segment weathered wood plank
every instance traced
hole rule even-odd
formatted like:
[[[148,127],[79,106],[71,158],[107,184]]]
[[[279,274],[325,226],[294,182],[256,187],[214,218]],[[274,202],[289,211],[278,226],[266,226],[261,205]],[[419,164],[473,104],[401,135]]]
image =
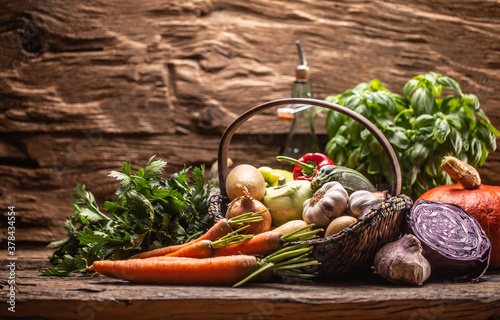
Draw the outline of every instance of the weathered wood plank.
[[[381,80],[389,90],[401,93],[404,83],[416,75],[434,71],[456,78],[464,92],[478,95],[484,110],[496,127],[500,127],[500,7],[496,1],[372,1],[216,1],[204,0],[142,1],[140,6],[129,0],[72,2],[53,0],[23,2],[7,0],[0,15],[0,206],[16,205],[21,218],[20,241],[41,244],[59,237],[63,231],[57,228],[69,212],[72,190],[78,181],[87,184],[100,200],[111,196],[116,187],[106,176],[108,171],[119,168],[122,161],[131,161],[139,166],[155,153],[169,162],[166,174],[174,173],[185,164],[210,163],[215,160],[218,140],[223,130],[238,114],[262,102],[288,96],[297,59],[294,43],[299,38],[305,47],[317,99],[339,93],[375,78]],[[271,136],[279,141],[287,128],[270,112],[259,116],[243,127],[235,138],[233,159],[237,162],[248,161],[250,152],[257,166],[271,161],[278,147],[265,142]],[[500,150],[491,154],[481,172],[486,184],[500,184]],[[324,133],[324,125],[318,122],[318,132]],[[0,241],[6,240],[3,227],[0,232]]]
[[[346,317],[357,319],[415,318],[452,319],[496,319],[500,317],[500,274],[487,274],[482,282],[473,284],[463,281],[451,283],[428,283],[418,287],[401,286],[389,284],[375,275],[362,279],[336,283],[306,284],[296,285],[277,282],[271,283],[253,284],[237,289],[215,286],[179,286],[131,284],[125,281],[98,276],[92,277],[41,277],[36,270],[46,263],[39,260],[23,260],[18,260],[19,266],[23,266],[17,273],[16,314],[8,313],[4,307],[0,313],[14,319],[38,318],[43,319],[81,318],[90,319],[119,319],[125,317],[139,317],[143,319],[167,318],[184,319],[235,319],[248,317],[266,319],[303,319],[307,314],[317,317]],[[0,290],[4,297],[8,289],[4,284]],[[5,273],[2,269],[2,280]]]

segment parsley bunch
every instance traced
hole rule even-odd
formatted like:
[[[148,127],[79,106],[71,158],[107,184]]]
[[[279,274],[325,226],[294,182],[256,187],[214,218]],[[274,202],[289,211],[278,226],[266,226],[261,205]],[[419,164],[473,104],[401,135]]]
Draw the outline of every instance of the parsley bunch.
[[[400,163],[403,181],[403,192],[416,200],[423,192],[440,185],[451,184],[452,180],[440,167],[443,156],[452,155],[475,167],[482,165],[486,160],[488,153],[496,149],[496,136],[500,135],[499,131],[493,127],[480,105],[477,96],[463,93],[457,82],[451,78],[431,72],[415,77],[407,82],[401,95],[388,91],[379,80],[359,84],[354,88],[336,96],[326,97],[327,101],[334,102],[349,108],[364,116],[379,128],[391,144],[397,155]],[[359,171],[378,184],[391,184],[391,174],[387,157],[375,138],[360,124],[340,113],[329,111],[326,120],[326,124],[329,140],[326,146],[326,153],[336,164],[350,167]]]
[[[124,162],[120,172],[112,170],[108,175],[119,180],[120,185],[116,193],[116,202],[104,202],[105,214],[100,210],[92,193],[81,184],[76,185],[72,203],[75,210],[66,220],[65,227],[68,238],[50,243],[48,247],[57,249],[49,258],[51,263],[55,266],[41,271],[42,275],[66,275],[73,272],[85,273],[85,259],[90,265],[93,261],[105,259],[125,259],[137,253],[169,245],[185,243],[207,231],[211,224],[208,207],[212,185],[205,182],[204,166],[193,168],[191,176],[187,177],[191,168],[185,168],[165,181],[160,177],[167,162],[161,160],[153,161],[154,155],[144,169],[140,167],[134,175],[130,162]]]

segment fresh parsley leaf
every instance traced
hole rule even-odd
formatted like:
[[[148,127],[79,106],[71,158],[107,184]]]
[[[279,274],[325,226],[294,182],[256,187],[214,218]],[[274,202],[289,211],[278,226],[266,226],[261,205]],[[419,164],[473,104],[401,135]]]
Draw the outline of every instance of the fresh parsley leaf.
[[[148,163],[144,171],[144,179],[151,179],[160,177],[167,163],[165,161],[161,160],[157,160],[152,162],[154,156],[153,156]]]

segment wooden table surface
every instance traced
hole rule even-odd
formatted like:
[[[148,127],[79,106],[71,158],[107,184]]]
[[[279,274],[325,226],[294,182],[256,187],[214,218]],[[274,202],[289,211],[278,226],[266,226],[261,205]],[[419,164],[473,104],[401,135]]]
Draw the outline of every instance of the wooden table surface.
[[[465,281],[430,283],[417,287],[390,284],[376,275],[360,279],[334,283],[294,284],[272,283],[251,284],[240,288],[216,286],[181,286],[133,284],[120,280],[97,275],[92,277],[84,276],[53,277],[41,276],[38,270],[49,265],[47,259],[40,257],[20,257],[16,260],[15,279],[15,313],[8,310],[9,304],[4,302],[9,298],[10,287],[7,283],[10,271],[5,267],[0,272],[0,294],[4,301],[0,310],[0,319],[118,319],[122,320],[131,319],[306,319],[310,318],[337,319],[500,319],[500,271],[489,271],[482,282],[474,284]],[[10,261],[2,260],[3,266],[8,266]]]

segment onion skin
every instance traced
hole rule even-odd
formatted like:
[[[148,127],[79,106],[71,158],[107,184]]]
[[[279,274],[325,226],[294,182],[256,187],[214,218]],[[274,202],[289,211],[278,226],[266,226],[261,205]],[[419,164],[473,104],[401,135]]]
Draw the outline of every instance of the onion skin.
[[[432,280],[453,279],[465,276],[473,282],[478,282],[487,270],[489,263],[491,248],[491,243],[478,221],[457,205],[436,201],[418,200],[410,210],[406,218],[407,228],[408,233],[415,235],[420,241],[423,249],[423,256],[430,262],[432,270],[431,275]]]
[[[226,192],[228,197],[231,201],[242,195],[250,195],[254,199],[261,201],[263,200],[266,193],[266,187],[264,178],[257,168],[248,164],[240,164],[230,171],[226,178]]]
[[[226,213],[226,220],[246,213],[264,211],[258,215],[263,217],[262,221],[248,223],[241,226],[249,225],[249,227],[243,230],[242,233],[249,234],[257,234],[265,232],[270,231],[271,227],[272,219],[270,213],[264,205],[260,201],[253,199],[247,195],[243,195],[236,198],[228,204],[228,207]]]

